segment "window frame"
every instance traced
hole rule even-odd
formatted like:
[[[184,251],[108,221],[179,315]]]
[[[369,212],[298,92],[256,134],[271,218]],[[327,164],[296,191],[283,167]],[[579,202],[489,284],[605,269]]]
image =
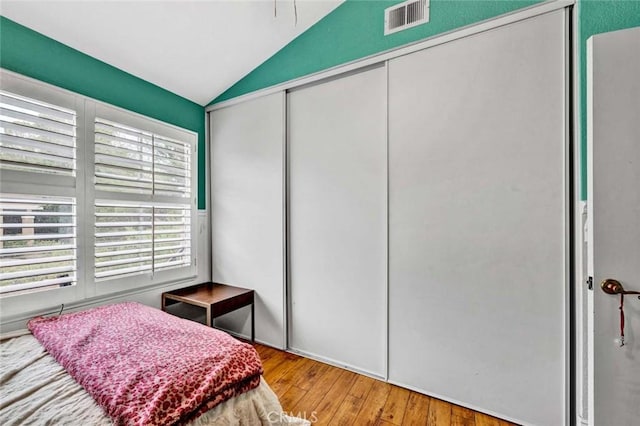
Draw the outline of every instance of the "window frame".
[[[8,194],[45,195],[72,197],[76,199],[77,285],[20,294],[8,293],[0,296],[0,308],[2,320],[54,307],[104,296],[119,295],[191,279],[197,276],[197,223],[198,213],[197,202],[198,186],[197,155],[198,133],[133,112],[0,68],[0,77],[2,90],[76,111],[76,177],[43,175],[15,170],[1,170],[0,192]],[[100,117],[184,141],[186,136],[192,145],[191,158],[191,196],[188,200],[191,211],[191,261],[188,267],[169,269],[153,276],[139,274],[128,277],[96,282],[94,278],[95,264],[94,250],[95,208],[96,192],[94,188],[94,133],[96,112],[107,114]]]

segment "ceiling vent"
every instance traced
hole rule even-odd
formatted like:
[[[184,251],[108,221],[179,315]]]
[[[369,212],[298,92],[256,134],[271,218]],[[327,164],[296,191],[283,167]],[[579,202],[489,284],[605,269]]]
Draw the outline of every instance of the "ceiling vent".
[[[425,23],[429,22],[429,0],[409,0],[385,9],[385,27],[384,34],[387,35]]]

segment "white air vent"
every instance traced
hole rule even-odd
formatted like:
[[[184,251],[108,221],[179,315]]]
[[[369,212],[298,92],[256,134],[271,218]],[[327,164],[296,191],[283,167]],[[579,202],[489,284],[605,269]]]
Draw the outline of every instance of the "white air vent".
[[[384,34],[387,35],[393,33],[425,23],[429,22],[429,0],[409,0],[385,9],[385,29]]]

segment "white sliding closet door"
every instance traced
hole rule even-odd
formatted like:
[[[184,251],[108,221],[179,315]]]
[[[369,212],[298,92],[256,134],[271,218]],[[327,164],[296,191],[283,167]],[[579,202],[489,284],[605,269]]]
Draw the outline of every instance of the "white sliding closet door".
[[[385,374],[386,334],[387,229],[386,162],[386,69],[379,67],[294,91],[288,94],[289,221],[290,293],[289,346],[295,350],[336,363],[381,376]]]
[[[277,93],[211,112],[211,181],[212,281],[255,289],[256,293],[255,319],[255,335],[257,340],[279,348],[285,348],[284,315],[284,106],[285,93]],[[215,320],[217,326],[249,336],[250,332],[250,308],[247,307]]]
[[[389,221],[389,340],[389,371],[390,381],[526,424],[565,425],[568,326],[567,321],[567,157],[566,12],[557,11],[448,43],[392,60],[389,65]]]

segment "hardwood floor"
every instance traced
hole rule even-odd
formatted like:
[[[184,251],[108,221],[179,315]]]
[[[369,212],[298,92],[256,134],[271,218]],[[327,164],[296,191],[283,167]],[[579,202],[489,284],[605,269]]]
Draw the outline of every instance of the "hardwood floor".
[[[460,426],[505,426],[514,424],[505,421],[361,375],[309,359],[258,344],[254,344],[263,361],[264,376],[272,389],[278,396],[285,412],[312,421],[312,425],[393,425]]]

